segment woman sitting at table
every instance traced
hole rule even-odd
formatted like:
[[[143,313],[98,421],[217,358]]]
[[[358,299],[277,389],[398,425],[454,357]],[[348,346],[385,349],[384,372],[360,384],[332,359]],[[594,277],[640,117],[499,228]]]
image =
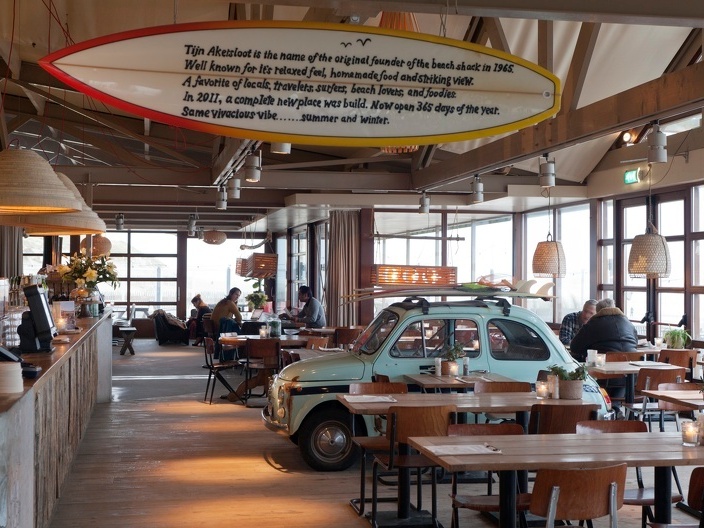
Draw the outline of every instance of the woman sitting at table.
[[[234,287],[229,292],[227,296],[218,302],[212,312],[212,319],[216,326],[220,334],[228,332],[241,332],[242,316],[237,306],[237,301],[241,294],[241,289]]]
[[[190,300],[196,311],[195,317],[189,320],[189,329],[193,324],[195,341],[194,340],[193,346],[198,346],[202,344],[205,333],[203,327],[203,316],[212,312],[209,306],[202,299],[200,294],[198,294]]]

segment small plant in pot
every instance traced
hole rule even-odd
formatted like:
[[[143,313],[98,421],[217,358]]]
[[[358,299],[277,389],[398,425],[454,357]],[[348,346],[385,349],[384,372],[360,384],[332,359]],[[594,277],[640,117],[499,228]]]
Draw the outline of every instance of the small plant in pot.
[[[680,328],[671,328],[666,331],[663,335],[663,339],[668,349],[684,349],[691,337],[688,333],[684,327]]]
[[[549,367],[550,374],[557,376],[559,383],[559,395],[560,399],[574,399],[572,400],[582,399],[583,391],[583,384],[586,379],[587,375],[586,369],[583,365],[579,365],[575,370],[569,371],[563,367],[557,365],[553,365]]]
[[[463,343],[456,342],[451,346],[449,346],[444,349],[443,358],[441,365],[441,375],[459,375],[459,364],[456,360],[463,358],[465,354]]]

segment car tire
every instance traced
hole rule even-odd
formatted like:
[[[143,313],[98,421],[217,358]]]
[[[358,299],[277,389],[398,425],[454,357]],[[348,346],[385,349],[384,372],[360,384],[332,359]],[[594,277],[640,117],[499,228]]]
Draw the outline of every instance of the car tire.
[[[341,409],[326,409],[315,412],[308,416],[299,429],[298,438],[298,445],[304,460],[312,469],[319,471],[341,471],[347,469],[356,461],[358,454],[351,441],[352,433],[350,426],[350,414]]]

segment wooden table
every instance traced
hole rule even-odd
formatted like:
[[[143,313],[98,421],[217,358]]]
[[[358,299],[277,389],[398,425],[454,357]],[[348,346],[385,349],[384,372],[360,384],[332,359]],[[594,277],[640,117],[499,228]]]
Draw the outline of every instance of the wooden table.
[[[447,389],[465,391],[468,389],[473,389],[476,381],[516,381],[515,379],[492,373],[471,373],[467,376],[445,376],[427,373],[425,374],[403,375],[409,383],[417,385],[425,392],[429,389],[433,390],[440,389]]]
[[[692,390],[680,391],[681,390],[673,391],[647,390],[640,391],[646,396],[660,400],[676,404],[695,410],[700,411],[704,410],[704,395],[697,389]]]
[[[235,336],[220,336],[219,341],[220,345],[232,346],[236,347],[245,345],[247,339],[260,339],[260,335],[239,335]],[[279,338],[282,348],[301,348],[305,347],[307,340],[307,336],[291,335],[283,335]]]
[[[390,406],[407,405],[416,405],[430,406],[455,404],[458,412],[501,412],[505,413],[510,412],[516,413],[516,421],[527,428],[528,416],[533,404],[554,405],[575,405],[581,403],[587,405],[594,405],[594,403],[581,400],[538,399],[533,391],[532,393],[485,393],[481,394],[455,393],[415,393],[384,395],[375,395],[390,398],[396,401],[370,401],[354,402],[346,400],[349,395],[339,394],[336,398],[353,414],[387,414]],[[398,498],[397,517],[393,522],[394,526],[412,525],[410,501],[410,471],[399,471],[398,486]],[[516,480],[515,473],[513,473],[514,488]],[[404,520],[409,520],[409,524],[404,524]]]
[[[641,368],[649,368],[678,369],[683,367],[669,365],[671,364],[649,361],[634,361],[632,362],[608,362],[601,366],[591,366],[587,367],[588,373],[605,374],[616,374],[625,376],[626,380],[625,403],[633,403],[635,398],[635,383],[636,377]]]
[[[596,435],[526,435],[522,436],[442,437],[410,438],[409,443],[444,469],[454,474],[458,472],[488,470],[500,472],[500,527],[505,528],[516,528],[516,471],[548,468],[567,469],[625,463],[630,467],[641,466],[655,467],[655,522],[666,523],[671,522],[671,466],[700,465],[704,462],[704,446],[683,447],[680,433],[645,432],[641,433],[608,433]],[[432,448],[440,446],[484,445],[485,442],[499,449],[501,454],[441,455],[433,453]]]

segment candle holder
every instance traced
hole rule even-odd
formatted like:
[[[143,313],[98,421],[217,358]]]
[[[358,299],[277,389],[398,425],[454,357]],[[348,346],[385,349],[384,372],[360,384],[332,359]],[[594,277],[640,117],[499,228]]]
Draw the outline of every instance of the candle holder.
[[[546,381],[536,381],[536,393],[538,399],[546,399],[550,397],[549,383]]]
[[[690,421],[688,422],[682,422],[681,426],[682,440],[682,445],[690,447],[698,445],[699,435],[699,424],[696,422]]]

